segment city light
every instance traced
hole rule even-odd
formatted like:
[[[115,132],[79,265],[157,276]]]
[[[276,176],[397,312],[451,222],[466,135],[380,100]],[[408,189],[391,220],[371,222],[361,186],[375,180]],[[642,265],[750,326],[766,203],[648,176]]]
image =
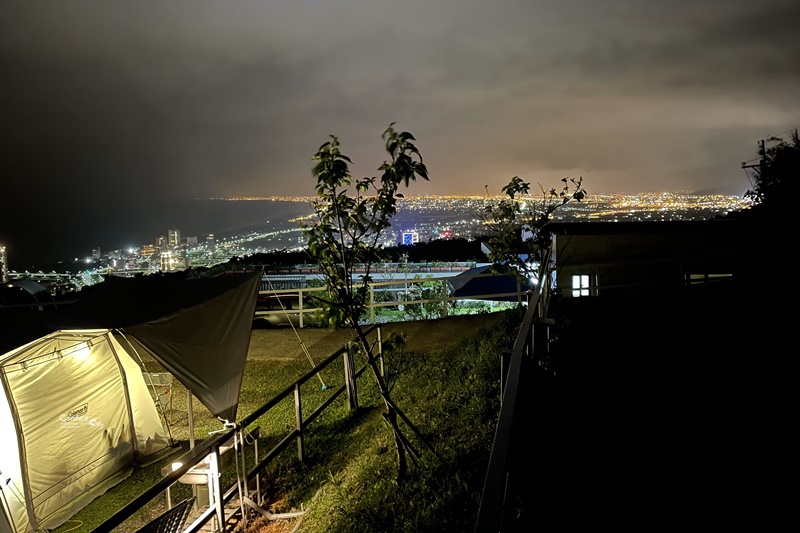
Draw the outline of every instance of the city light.
[[[69,272],[41,274],[19,273],[10,269],[6,261],[6,247],[0,244],[0,256],[5,280],[30,279],[43,284],[54,294],[75,291],[103,281],[107,275],[130,276],[179,271],[194,268],[208,268],[225,263],[236,257],[242,258],[256,254],[286,251],[303,251],[305,243],[302,224],[313,221],[314,214],[280,220],[272,219],[255,229],[236,235],[181,236],[181,230],[173,228],[150,244],[132,245],[108,252],[96,248],[91,256],[74,262],[97,266],[74,273]],[[617,222],[691,220],[706,220],[751,207],[751,201],[736,196],[657,192],[632,195],[612,194],[593,194],[583,201],[566,203],[553,213],[552,220],[559,222],[590,222],[594,221]],[[383,234],[382,246],[388,247],[428,242],[440,239],[474,239],[487,233],[489,221],[483,215],[488,207],[508,198],[504,196],[474,195],[470,196],[440,195],[436,196],[408,196],[398,199],[398,210],[391,227]],[[228,201],[267,200],[278,202],[308,202],[308,197],[268,197],[264,198],[235,198]],[[523,209],[537,205],[538,197],[519,197]]]

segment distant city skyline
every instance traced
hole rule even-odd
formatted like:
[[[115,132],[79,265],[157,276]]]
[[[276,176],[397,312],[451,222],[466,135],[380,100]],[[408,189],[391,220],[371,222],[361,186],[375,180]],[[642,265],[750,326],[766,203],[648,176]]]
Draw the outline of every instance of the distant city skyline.
[[[283,196],[275,197],[213,199],[197,200],[192,203],[198,212],[193,214],[164,212],[161,216],[172,221],[148,237],[138,240],[126,240],[112,234],[103,237],[107,240],[89,245],[90,236],[76,234],[70,254],[54,255],[47,247],[47,241],[37,240],[35,244],[42,247],[34,256],[48,258],[26,263],[6,244],[6,251],[10,269],[16,271],[34,271],[61,264],[60,268],[77,268],[82,260],[118,251],[126,253],[128,249],[157,245],[160,238],[165,246],[170,241],[170,231],[174,240],[201,239],[212,233],[219,242],[235,235],[261,232],[266,234],[296,226],[291,220],[312,214],[312,210],[308,203],[313,197]],[[747,206],[749,202],[737,196],[725,195],[695,195],[678,193],[643,193],[636,195],[591,195],[586,202],[569,204],[561,211],[573,217],[589,219],[593,216],[609,217],[615,213],[637,213],[640,217],[652,212],[671,219],[682,216],[698,216],[702,218]],[[399,241],[400,232],[421,229],[412,226],[430,218],[425,212],[439,213],[431,219],[445,224],[447,220],[473,217],[482,212],[484,206],[498,200],[499,196],[484,195],[410,195],[400,200],[399,209],[390,232]],[[204,231],[196,232],[198,219],[202,220]],[[188,226],[177,221],[182,218],[194,221]],[[422,233],[425,241],[432,237],[426,228]],[[452,236],[460,236],[457,229],[451,228]],[[144,231],[132,231],[128,233],[144,235]],[[218,217],[215,221],[212,212]]]

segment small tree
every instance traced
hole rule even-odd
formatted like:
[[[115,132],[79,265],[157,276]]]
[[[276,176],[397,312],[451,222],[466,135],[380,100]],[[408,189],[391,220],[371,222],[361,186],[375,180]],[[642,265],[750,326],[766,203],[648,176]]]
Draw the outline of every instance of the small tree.
[[[447,291],[445,287],[441,282],[436,280],[432,275],[423,276],[416,274],[413,278],[415,282],[411,286],[408,292],[408,300],[422,300],[425,302],[414,304],[406,304],[404,308],[407,315],[413,319],[418,320],[423,320],[441,318],[444,313],[444,299],[447,295]],[[424,279],[429,281],[419,281]]]
[[[783,209],[796,199],[800,182],[800,138],[796,129],[788,141],[778,137],[770,137],[767,141],[771,143],[768,148],[763,141],[759,149],[760,163],[756,166],[742,164],[743,169],[754,168],[753,188],[746,191],[744,197],[752,200],[755,204],[767,209]]]
[[[530,195],[530,184],[515,176],[502,190],[507,197],[487,206],[484,211],[484,219],[490,231],[486,243],[489,249],[488,255],[493,264],[493,270],[498,273],[508,273],[516,276],[522,282],[527,283],[536,275],[536,269],[542,258],[542,251],[550,246],[550,234],[547,228],[555,211],[571,201],[581,202],[588,195],[582,185],[582,178],[562,178],[563,187],[559,192],[554,188],[547,190],[540,184],[541,194],[537,197]]]
[[[407,469],[407,451],[415,460],[419,455],[398,425],[398,416],[424,441],[414,426],[392,401],[389,388],[376,363],[373,351],[361,325],[361,320],[366,308],[373,265],[381,261],[381,237],[395,214],[397,198],[402,197],[398,190],[401,185],[407,186],[418,177],[428,180],[427,169],[410,133],[395,131],[393,122],[382,135],[389,158],[377,169],[382,172],[381,177],[367,177],[353,181],[349,168],[352,161],[340,151],[338,137],[331,135],[331,141],[322,144],[312,160],[317,162],[312,172],[317,179],[317,198],[312,204],[316,221],[303,229],[308,240],[307,251],[322,273],[327,289],[327,297],[322,298],[331,326],[349,328],[370,369],[386,408],[384,415],[394,434],[398,457],[398,481],[404,477]],[[364,270],[360,279],[354,275],[357,266]],[[349,188],[355,186],[352,195]]]

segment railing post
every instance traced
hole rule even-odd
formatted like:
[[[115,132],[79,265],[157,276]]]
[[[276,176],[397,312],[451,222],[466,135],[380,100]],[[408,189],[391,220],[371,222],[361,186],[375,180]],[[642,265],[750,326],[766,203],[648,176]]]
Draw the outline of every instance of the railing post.
[[[380,372],[382,377],[385,377],[384,359],[383,355],[382,334],[382,329],[377,327],[378,351],[378,355],[380,363]]]
[[[255,477],[256,493],[256,502],[261,502],[261,485],[260,481],[261,477],[260,473],[256,473]],[[254,462],[257,466],[260,461],[258,441],[258,435],[254,439]]]
[[[537,315],[540,317],[544,316],[544,298],[540,296],[537,301]]]
[[[550,338],[550,327],[556,322],[552,319],[548,318],[539,318],[534,320],[532,330],[536,331],[532,340],[536,342],[533,346],[533,353],[538,361],[542,361],[549,354]]]
[[[374,294],[374,286],[371,282],[370,285],[370,320],[371,324],[375,325],[375,317]]]
[[[355,365],[352,350],[352,343],[348,342],[347,344],[347,348],[343,356],[346,389],[348,406],[349,410],[354,410],[358,408],[357,392],[356,388],[355,369]]]
[[[510,364],[512,353],[511,349],[505,348],[501,353],[501,373],[500,388],[501,402],[503,395],[505,386],[507,379],[507,375]]]
[[[447,280],[445,277],[442,281],[442,291],[443,313],[443,317],[447,318],[448,314],[448,307]]]
[[[237,488],[239,495],[239,505],[243,529],[247,532],[247,515],[244,506],[244,499],[250,496],[246,479],[247,467],[244,433],[243,427],[238,426],[234,434],[234,460],[236,461],[237,477]],[[244,474],[245,479],[243,484],[241,478],[238,473],[239,469],[239,461],[241,458],[241,470]]]
[[[304,328],[304,312],[303,291],[301,287],[298,292],[299,306],[298,304],[299,312],[299,322],[300,328]]]
[[[532,359],[534,357],[534,353],[536,340],[536,328],[532,323],[528,333],[528,338],[525,347],[525,352],[528,357]]]
[[[221,476],[219,470],[220,459],[219,446],[215,445],[209,457],[209,493],[213,498],[213,503],[215,510],[215,518],[214,531],[224,531],[225,518],[224,513],[222,492],[221,485]]]
[[[296,440],[298,449],[298,458],[300,462],[303,462],[303,428],[301,404],[300,385],[295,383],[294,391],[296,422],[296,428],[298,432],[298,435]]]

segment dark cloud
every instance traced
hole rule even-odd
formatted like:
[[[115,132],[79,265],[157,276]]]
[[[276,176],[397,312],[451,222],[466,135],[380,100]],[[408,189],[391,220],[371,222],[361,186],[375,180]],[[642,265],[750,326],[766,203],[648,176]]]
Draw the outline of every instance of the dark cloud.
[[[79,213],[88,212],[110,232],[156,215],[160,208],[192,197],[312,193],[311,156],[329,134],[338,135],[357,175],[374,175],[384,156],[379,135],[391,121],[415,134],[431,173],[431,182],[415,184],[416,193],[482,193],[486,184],[496,192],[514,175],[549,185],[566,176],[582,175],[590,192],[685,190],[741,185],[740,161],[750,157],[759,139],[795,128],[800,120],[800,48],[795,44],[799,7],[795,0],[663,1],[648,0],[430,1],[319,0],[128,2],[46,0],[4,3],[0,10],[0,144],[4,205],[0,238],[10,240],[11,226],[33,226],[62,235],[83,227]],[[31,211],[70,221],[53,226]]]

